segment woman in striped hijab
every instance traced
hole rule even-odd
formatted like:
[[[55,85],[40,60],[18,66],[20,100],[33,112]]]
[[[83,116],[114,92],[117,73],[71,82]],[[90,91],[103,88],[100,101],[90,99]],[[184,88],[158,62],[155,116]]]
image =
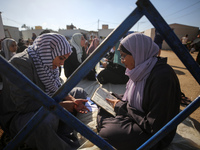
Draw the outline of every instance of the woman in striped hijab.
[[[64,64],[64,61],[68,58],[72,51],[69,45],[66,41],[65,38],[59,35],[51,33],[47,34],[45,34],[40,36],[36,38],[32,45],[28,47],[28,53],[32,58],[38,75],[42,83],[44,84],[45,88],[45,92],[50,96],[54,95],[53,94],[61,85],[59,78],[59,71],[58,67]],[[58,60],[58,65],[57,63]]]
[[[63,35],[55,33],[47,33],[37,37],[34,41],[32,45],[22,52],[17,54],[12,57],[9,62],[13,65],[42,90],[51,97],[61,85],[59,78],[59,71],[58,67],[64,64],[64,61],[68,58],[72,51],[69,44]],[[2,126],[9,131],[13,138],[39,109],[42,105],[36,100],[27,93],[23,91],[23,89],[19,88],[12,84],[7,80],[3,79],[4,86],[2,91],[2,95],[0,103],[0,121]],[[51,113],[38,125],[38,126],[31,135],[25,140],[26,144],[32,148],[40,150],[48,149],[49,150],[57,149],[61,150],[72,149],[76,149],[79,145],[76,138],[73,134],[73,130],[67,126],[67,125],[60,121],[58,117]],[[84,99],[86,99],[87,95],[81,88],[74,88],[69,95],[64,98],[59,104],[72,113],[76,110],[77,112],[86,113],[87,109],[83,103],[88,101]]]

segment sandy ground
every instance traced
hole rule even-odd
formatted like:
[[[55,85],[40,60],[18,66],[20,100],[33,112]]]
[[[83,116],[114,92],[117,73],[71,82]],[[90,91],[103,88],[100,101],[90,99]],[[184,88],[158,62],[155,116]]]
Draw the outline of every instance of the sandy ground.
[[[172,67],[175,71],[179,79],[180,84],[182,92],[184,93],[186,97],[190,98],[192,101],[196,99],[200,94],[200,86],[198,83],[191,74],[180,60],[173,51],[167,50],[162,50],[161,53],[161,57],[168,57],[168,64],[172,66]],[[200,130],[200,107],[194,111],[189,117],[192,119],[195,124],[195,125],[199,132]],[[195,53],[191,54],[194,59],[196,59],[197,53],[199,52],[193,52]],[[180,109],[183,110],[186,108],[181,106]]]

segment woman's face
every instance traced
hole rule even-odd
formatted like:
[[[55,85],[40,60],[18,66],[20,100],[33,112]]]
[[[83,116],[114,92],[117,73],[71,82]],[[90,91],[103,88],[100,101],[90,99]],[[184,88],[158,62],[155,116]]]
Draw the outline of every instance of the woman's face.
[[[68,58],[70,54],[68,52],[68,54],[60,56],[57,56],[53,61],[53,69],[57,69],[55,68],[62,66],[60,65],[64,65],[64,61]]]
[[[128,68],[130,70],[134,69],[135,67],[135,61],[133,57],[131,57],[133,56],[126,53],[124,53],[124,52],[120,50],[121,59],[121,63],[123,63],[127,69]]]
[[[17,50],[17,46],[16,42],[13,41],[9,47],[10,52],[16,52]]]
[[[85,39],[83,35],[81,38],[81,47],[84,47],[85,45]]]

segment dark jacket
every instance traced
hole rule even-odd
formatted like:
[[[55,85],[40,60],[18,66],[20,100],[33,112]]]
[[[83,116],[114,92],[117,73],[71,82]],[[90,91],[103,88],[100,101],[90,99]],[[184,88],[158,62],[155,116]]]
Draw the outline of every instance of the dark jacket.
[[[3,88],[1,96],[0,107],[0,120],[3,126],[8,129],[9,127],[9,123],[11,119],[13,120],[18,114],[23,113],[32,112],[36,112],[42,105],[39,104],[34,98],[30,97],[27,93],[22,90],[24,89],[20,89],[8,81],[7,78],[3,77]],[[26,50],[21,53],[19,53],[13,56],[9,62],[13,65],[27,77],[34,83],[43,90],[44,90],[44,86],[42,82],[40,80],[38,76],[32,59],[28,54]]]
[[[81,64],[78,60],[76,50],[73,46],[72,48],[72,52],[73,51],[71,55],[68,57],[69,58],[65,60],[64,64],[64,68],[65,76],[68,78]],[[86,76],[87,79],[90,80],[96,80],[95,76],[96,72],[95,69],[92,69]],[[83,50],[82,61],[83,62],[86,58],[86,53],[84,49],[81,50]]]

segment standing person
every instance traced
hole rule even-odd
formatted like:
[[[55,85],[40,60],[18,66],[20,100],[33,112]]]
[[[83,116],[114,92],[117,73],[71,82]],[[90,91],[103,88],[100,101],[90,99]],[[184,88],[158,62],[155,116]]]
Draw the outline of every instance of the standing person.
[[[162,36],[161,36],[157,30],[155,30],[155,33],[154,42],[158,45],[159,49],[158,57],[160,57],[162,47],[163,41],[164,40]]]
[[[188,34],[185,35],[185,36],[181,38],[181,41],[183,45],[187,48],[188,36]]]
[[[49,96],[52,96],[61,85],[59,78],[59,72],[58,67],[64,64],[64,62],[69,56],[72,52],[70,46],[63,35],[50,33],[48,34],[44,34],[35,39],[34,43],[21,53],[17,53],[9,62],[13,65],[35,84]],[[39,109],[42,105],[35,99],[29,96],[29,94],[23,91],[23,89],[17,87],[11,83],[4,76],[3,80],[3,84],[4,84],[1,96],[0,107],[0,121],[3,128],[8,130],[11,136],[14,137],[22,128],[34,115]],[[26,139],[25,143],[30,147],[38,150],[42,150],[46,149],[51,150],[57,149],[61,150],[72,149],[76,149],[79,145],[76,138],[73,134],[73,130],[67,125],[60,120],[57,116],[52,113],[50,113],[38,126],[30,136]],[[86,93],[82,90],[84,89],[76,88],[71,91],[69,95],[64,98],[64,100],[58,103],[70,112],[76,111],[85,113],[87,109],[83,103],[88,101],[84,98],[86,98]],[[84,99],[74,99],[76,98],[80,98],[83,97]],[[73,93],[74,97],[72,95]]]
[[[89,47],[89,43],[86,39],[85,44],[83,47],[83,48],[87,54],[87,51]]]
[[[35,33],[32,33],[32,43],[36,38],[37,37]]]
[[[117,99],[107,99],[113,106],[116,113],[116,117],[113,117],[100,107],[97,119],[97,129],[101,137],[107,141],[118,150],[131,150],[136,149],[140,146],[159,130],[175,116],[179,113],[180,103],[180,87],[178,79],[174,71],[166,62],[166,58],[162,58],[156,57],[160,48],[153,42],[151,38],[139,33],[133,33],[123,39],[119,47],[122,62],[126,67],[126,73],[129,77],[129,81],[127,83],[126,90],[123,96],[122,101]],[[175,129],[168,134],[151,149],[162,149],[170,144],[177,130]]]
[[[10,38],[8,38],[4,39],[1,43],[1,52],[0,52],[2,56],[6,58],[8,60],[14,55],[16,54],[17,48],[17,44],[15,40]]]
[[[85,46],[85,40],[84,36],[80,33],[75,33],[72,37],[71,41],[70,42],[72,49],[73,52],[69,57],[64,63],[64,67],[65,75],[67,78],[77,69],[86,58],[86,53],[84,49],[83,48],[84,44]],[[89,74],[85,77],[90,80],[95,80],[95,73],[96,73],[94,69],[93,69],[88,73]]]

